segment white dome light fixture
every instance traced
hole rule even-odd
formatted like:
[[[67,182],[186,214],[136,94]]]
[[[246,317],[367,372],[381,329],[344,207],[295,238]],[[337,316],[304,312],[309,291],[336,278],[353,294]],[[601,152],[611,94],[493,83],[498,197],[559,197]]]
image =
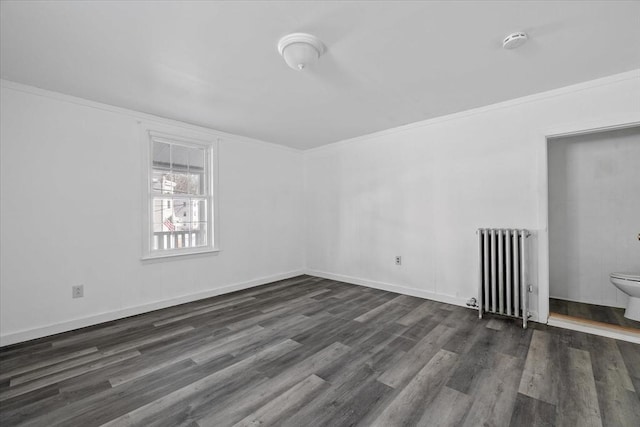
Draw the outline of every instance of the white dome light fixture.
[[[296,70],[301,71],[317,62],[319,58],[325,51],[325,47],[321,40],[311,34],[301,33],[293,33],[281,38],[278,43],[278,51],[283,57],[288,66]]]
[[[522,32],[516,32],[507,36],[503,41],[503,49],[514,49],[519,47],[523,45],[528,39],[527,33]]]

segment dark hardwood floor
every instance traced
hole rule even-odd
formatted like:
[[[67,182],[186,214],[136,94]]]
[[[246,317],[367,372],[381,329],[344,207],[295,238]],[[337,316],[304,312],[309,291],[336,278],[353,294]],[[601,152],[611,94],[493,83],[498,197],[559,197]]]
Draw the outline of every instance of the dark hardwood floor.
[[[625,309],[621,308],[598,305],[563,300],[554,298],[549,298],[551,312],[589,320],[606,323],[619,326],[635,328],[640,329],[640,322],[625,318],[624,315]]]
[[[212,298],[0,349],[0,425],[44,426],[246,426],[250,425],[305,426],[530,426],[640,426],[640,345],[531,323],[524,331],[517,321],[496,317],[479,320],[474,310],[308,276],[303,276],[255,288]]]

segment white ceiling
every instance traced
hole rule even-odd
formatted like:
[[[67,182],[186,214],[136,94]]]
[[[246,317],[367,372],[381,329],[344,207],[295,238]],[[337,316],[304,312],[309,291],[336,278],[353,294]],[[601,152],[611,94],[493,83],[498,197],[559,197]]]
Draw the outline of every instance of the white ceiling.
[[[49,2],[5,1],[1,2],[1,74],[4,79],[233,133],[303,149],[588,80],[640,68],[640,1],[601,1],[323,2],[181,2],[175,1]],[[279,37],[297,31],[315,33],[329,49],[316,66],[301,73],[288,68],[276,50]],[[509,51],[501,49],[501,38],[520,29],[530,34],[530,41],[520,49]]]

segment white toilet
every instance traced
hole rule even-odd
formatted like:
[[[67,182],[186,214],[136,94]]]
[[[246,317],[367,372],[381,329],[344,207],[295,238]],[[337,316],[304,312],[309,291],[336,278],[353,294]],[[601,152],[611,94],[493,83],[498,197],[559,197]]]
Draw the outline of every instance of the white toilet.
[[[633,320],[640,321],[640,274],[628,273],[610,273],[610,281],[621,291],[629,296],[628,302],[624,316],[629,319]]]

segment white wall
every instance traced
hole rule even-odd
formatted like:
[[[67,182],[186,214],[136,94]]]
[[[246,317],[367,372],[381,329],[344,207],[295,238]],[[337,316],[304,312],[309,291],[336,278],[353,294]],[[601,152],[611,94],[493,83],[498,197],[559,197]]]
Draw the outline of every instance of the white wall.
[[[640,242],[637,237],[640,232],[640,127],[549,140],[549,233],[550,255],[550,295],[558,298],[595,304],[622,307],[626,306],[628,297],[611,284],[608,276],[613,272],[640,272]]]
[[[622,117],[640,120],[640,77],[634,72],[390,130],[302,153],[225,134],[220,145],[220,228],[222,252],[214,256],[200,256],[160,262],[141,262],[141,148],[137,118],[144,115],[3,82],[1,97],[1,230],[0,335],[2,345],[298,274],[305,266],[310,273],[460,304],[476,293],[476,227],[523,227],[535,231],[531,244],[534,255],[545,254],[547,237],[546,138],[555,129],[581,129],[591,123],[619,122]],[[545,259],[534,257],[532,278],[542,302],[548,293]],[[85,298],[71,300],[71,285],[85,284]],[[394,265],[393,256],[402,255],[403,266]]]
[[[334,144],[305,152],[307,229],[307,266],[312,273],[462,304],[467,298],[477,295],[477,238],[474,230],[480,227],[514,227],[534,230],[531,247],[534,254],[532,280],[537,285],[532,310],[537,311],[536,299],[545,300],[548,287],[540,275],[546,265],[540,257],[546,232],[546,136],[553,129],[575,123],[601,122],[609,118],[615,121],[622,117],[640,118],[640,79],[637,71],[631,73],[428,121]],[[403,256],[403,266],[394,265],[394,255]]]
[[[140,114],[3,82],[1,97],[1,249],[0,330],[3,345],[22,340],[270,281],[300,273],[304,267],[304,248],[301,195],[302,157],[300,152],[275,145],[222,135],[219,150],[220,254],[141,262],[142,186],[141,142],[138,121]],[[84,284],[84,299],[71,299],[71,285]],[[187,126],[179,132],[208,132]]]

